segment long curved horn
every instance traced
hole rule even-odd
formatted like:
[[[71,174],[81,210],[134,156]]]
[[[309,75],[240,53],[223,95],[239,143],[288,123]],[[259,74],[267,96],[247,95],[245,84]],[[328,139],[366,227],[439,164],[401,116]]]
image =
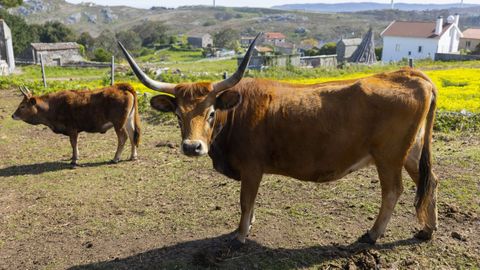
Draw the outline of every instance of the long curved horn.
[[[23,95],[27,98],[28,98],[32,95],[31,94],[28,89],[24,86],[19,86],[19,89]]]
[[[153,90],[173,95],[175,95],[174,89],[176,85],[176,84],[167,83],[153,80],[144,73],[134,60],[132,56],[128,52],[120,41],[118,41],[118,43],[120,47],[131,67],[137,77],[144,85]]]
[[[230,77],[220,82],[215,83],[213,86],[214,90],[212,90],[216,93],[218,93],[234,86],[241,80],[249,63],[251,57],[253,52],[253,50],[258,39],[263,33],[261,31],[255,38],[251,44],[250,45],[243,59],[236,72]]]

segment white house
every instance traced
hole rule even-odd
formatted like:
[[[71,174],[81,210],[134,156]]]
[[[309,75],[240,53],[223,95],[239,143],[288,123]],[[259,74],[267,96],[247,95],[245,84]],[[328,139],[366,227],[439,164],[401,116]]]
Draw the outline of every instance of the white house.
[[[448,17],[445,23],[442,17],[438,17],[436,22],[418,22],[394,21],[380,34],[383,38],[383,44],[382,61],[385,62],[397,61],[410,58],[415,59],[425,59],[427,58],[434,59],[436,53],[453,53],[458,52],[459,41],[462,34],[458,26],[459,19],[459,15],[455,14]]]

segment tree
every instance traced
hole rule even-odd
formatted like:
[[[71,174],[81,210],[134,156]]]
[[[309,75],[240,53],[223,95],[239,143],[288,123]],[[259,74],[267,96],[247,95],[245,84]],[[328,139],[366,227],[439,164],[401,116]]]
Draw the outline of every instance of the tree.
[[[100,48],[102,48],[106,51],[115,54],[115,56],[119,56],[120,54],[117,48],[118,46],[116,42],[116,37],[114,33],[109,30],[105,30],[101,32],[101,33],[95,40],[95,46],[94,44],[95,51]]]
[[[336,43],[334,42],[330,42],[325,44],[320,48],[319,53],[319,55],[329,55],[336,54]]]
[[[93,49],[94,43],[95,43],[95,39],[87,32],[82,32],[79,36],[76,42],[84,46],[87,51]]]
[[[76,40],[75,35],[71,29],[62,23],[57,21],[52,22],[46,22],[41,29],[39,36],[41,42],[49,43],[62,42],[72,42]]]
[[[4,20],[10,28],[12,33],[13,45],[15,55],[21,55],[22,52],[24,52],[31,42],[36,42],[39,40],[38,35],[35,29],[35,26],[31,26],[27,24],[24,18],[19,16],[10,14],[4,9],[0,9],[0,18]]]
[[[0,5],[4,8],[6,9],[18,6],[23,4],[23,0],[0,0]]]
[[[240,38],[240,34],[238,31],[231,28],[226,28],[214,34],[214,43],[215,47],[220,48],[235,49],[233,50],[237,49],[239,40]]]
[[[148,21],[144,23],[133,27],[131,30],[138,34],[142,41],[143,46],[151,47],[158,43],[163,44],[169,44],[169,38],[167,34],[168,27],[164,23],[159,22]]]
[[[142,40],[137,33],[131,30],[117,32],[116,37],[118,41],[122,42],[126,49],[132,51],[140,50],[142,46]]]

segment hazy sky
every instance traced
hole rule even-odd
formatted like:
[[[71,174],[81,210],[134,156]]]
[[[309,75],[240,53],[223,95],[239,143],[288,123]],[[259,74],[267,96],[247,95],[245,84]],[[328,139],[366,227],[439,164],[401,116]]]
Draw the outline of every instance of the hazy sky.
[[[67,2],[74,3],[89,2],[93,2],[100,5],[124,5],[142,8],[149,8],[153,6],[175,7],[185,5],[211,5],[214,0],[158,0],[154,1],[142,0],[134,0],[136,1],[128,0],[67,0]],[[371,2],[390,3],[390,0],[346,0],[342,1],[328,0],[216,0],[216,4],[220,6],[238,6],[261,7],[270,7],[274,5],[298,3],[330,3],[353,2]],[[418,3],[453,3],[460,2],[460,0],[456,1],[448,0],[437,0],[433,1],[423,0],[395,0],[395,2]],[[480,0],[465,0],[464,3],[471,3],[480,4]]]

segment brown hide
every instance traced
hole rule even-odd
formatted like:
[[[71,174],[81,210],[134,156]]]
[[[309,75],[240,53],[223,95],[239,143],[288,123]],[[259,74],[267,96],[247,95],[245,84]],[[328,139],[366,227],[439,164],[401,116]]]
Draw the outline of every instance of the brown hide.
[[[138,105],[135,92],[130,84],[116,84],[116,85],[93,91],[74,91],[68,90],[36,97],[21,89],[24,99],[20,104],[16,111],[12,116],[15,120],[22,120],[33,125],[43,124],[49,127],[53,132],[63,134],[69,136],[72,149],[72,165],[76,166],[79,157],[78,142],[78,134],[83,131],[93,133],[104,133],[109,129],[114,127],[118,140],[117,150],[112,162],[119,162],[126,141],[129,137],[132,148],[130,160],[137,160],[137,150],[140,140],[140,120],[138,110]]]
[[[345,175],[350,167],[368,155],[374,158],[386,155],[386,151],[403,155],[399,159],[404,159],[425,116],[425,110],[429,108],[433,92],[432,84],[414,70],[405,69],[397,72],[378,75],[358,80],[344,81],[305,86],[255,79],[245,79],[232,90],[240,92],[244,100],[234,111],[229,112],[228,121],[223,121],[224,128],[211,147],[210,152],[218,152],[219,160],[213,159],[214,163],[222,164],[234,171],[238,180],[240,171],[254,164],[265,173],[282,174],[302,180],[323,182],[338,179]]]
[[[134,105],[136,94],[132,87],[128,84],[118,84],[111,87],[90,91],[88,90],[81,91],[67,90],[35,97],[31,97],[36,100],[36,113],[23,115],[21,111],[17,110],[14,115],[16,115],[26,122],[32,124],[43,124],[49,127],[56,133],[67,135],[84,131],[95,133],[99,132],[103,133],[113,126],[122,127],[126,120]],[[29,102],[25,97],[23,102]]]

